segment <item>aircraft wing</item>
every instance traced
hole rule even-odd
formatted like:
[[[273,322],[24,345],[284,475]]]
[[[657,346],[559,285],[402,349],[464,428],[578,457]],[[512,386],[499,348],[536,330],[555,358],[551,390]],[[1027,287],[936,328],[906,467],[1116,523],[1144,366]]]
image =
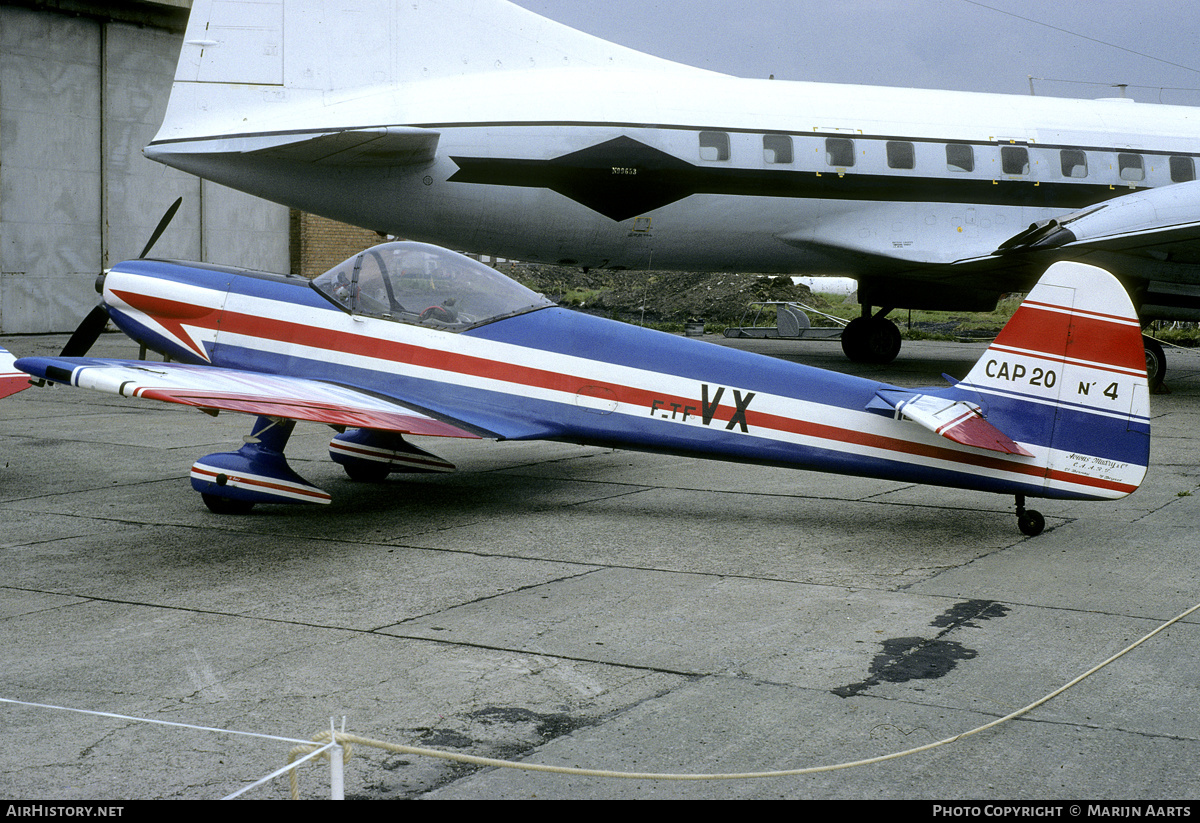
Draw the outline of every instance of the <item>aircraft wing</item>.
[[[1140,315],[1147,317],[1193,319],[1200,302],[1200,181],[1190,181],[1121,195],[1103,203],[1035,224],[1001,244],[994,256],[1002,261],[1022,260],[1040,266],[1051,260],[1075,260],[1095,264],[1114,272],[1129,284],[1131,280],[1140,281]]]
[[[53,382],[98,390],[123,396],[148,398],[195,407],[210,413],[221,410],[417,435],[480,439],[491,434],[465,422],[436,417],[387,397],[383,397],[352,387],[301,378],[212,367],[156,362],[53,357],[30,357],[15,362],[27,382],[29,374]]]
[[[29,387],[29,375],[15,368],[14,364],[15,358],[11,353],[0,347],[0,398],[14,394]]]
[[[983,416],[980,407],[976,404],[902,390],[879,390],[867,409],[894,411],[895,416],[903,416],[940,435],[960,444],[1004,453],[1028,456],[1034,456],[986,420]]]
[[[859,277],[859,298],[879,307],[990,311],[1000,294],[1029,289],[1050,264],[1062,260],[1086,262],[1113,272],[1138,295],[1142,316],[1190,319],[1200,308],[1200,180],[1126,192],[1109,192],[1112,196],[1017,231],[1000,225],[968,227],[967,240],[935,236],[913,243],[902,243],[881,227],[913,224],[914,216],[904,203],[876,203],[859,211],[830,216],[814,228],[779,236],[781,240],[803,246],[811,242],[837,249],[853,264],[847,274]]]
[[[1083,247],[1116,252],[1133,253],[1152,248],[1161,249],[1160,259],[1166,259],[1169,252],[1189,251],[1193,263],[1200,248],[1200,180],[1131,192],[1053,219],[1037,222],[1000,245],[998,254],[1070,247]]]

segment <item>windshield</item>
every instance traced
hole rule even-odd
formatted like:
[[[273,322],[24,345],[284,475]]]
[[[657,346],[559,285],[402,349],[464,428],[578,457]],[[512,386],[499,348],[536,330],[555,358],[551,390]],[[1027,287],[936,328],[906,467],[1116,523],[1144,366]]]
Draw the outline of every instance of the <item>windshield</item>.
[[[435,246],[413,242],[393,242],[373,247],[350,258],[312,281],[313,287],[337,304],[353,313],[459,331],[516,314],[554,305],[551,301],[504,276],[492,268],[464,256]]]

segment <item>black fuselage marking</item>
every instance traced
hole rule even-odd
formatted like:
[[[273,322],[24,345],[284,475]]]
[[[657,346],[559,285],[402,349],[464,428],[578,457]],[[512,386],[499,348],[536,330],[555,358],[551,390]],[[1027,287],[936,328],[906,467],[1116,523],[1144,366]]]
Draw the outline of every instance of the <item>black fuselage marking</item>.
[[[756,169],[698,166],[626,136],[622,136],[549,160],[451,156],[460,169],[448,178],[452,182],[551,189],[617,222],[644,214],[696,194],[705,194],[881,202],[948,203],[985,206],[1031,207],[1076,210],[1128,193],[1129,188],[1100,183],[1042,181],[1033,179],[926,177],[899,172],[887,175],[835,170]]]

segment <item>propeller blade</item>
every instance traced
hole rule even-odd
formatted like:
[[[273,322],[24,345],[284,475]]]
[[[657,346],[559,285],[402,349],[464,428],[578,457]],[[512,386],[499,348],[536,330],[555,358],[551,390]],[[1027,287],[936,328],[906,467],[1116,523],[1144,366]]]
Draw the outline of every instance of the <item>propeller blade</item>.
[[[106,326],[109,319],[109,315],[103,303],[91,310],[80,323],[60,353],[64,357],[80,357],[86,355]],[[138,258],[145,258],[169,225],[182,203],[183,198],[179,197],[165,212]],[[100,284],[101,280],[97,280],[97,290],[101,291]]]
[[[108,322],[109,316],[107,311],[103,305],[97,305],[84,318],[61,351],[60,356],[67,357],[79,357],[85,355],[96,341]]]
[[[182,203],[183,198],[179,197],[168,209],[160,220],[157,226],[146,245],[139,256],[139,259],[145,258],[149,252],[164,232]]]

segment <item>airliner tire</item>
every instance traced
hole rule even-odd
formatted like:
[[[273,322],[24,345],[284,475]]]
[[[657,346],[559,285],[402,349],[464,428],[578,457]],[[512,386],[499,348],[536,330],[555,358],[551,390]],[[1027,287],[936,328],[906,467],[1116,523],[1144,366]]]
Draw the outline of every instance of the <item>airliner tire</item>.
[[[1148,382],[1151,393],[1157,392],[1163,384],[1167,368],[1165,353],[1160,343],[1153,338],[1143,335],[1143,342],[1145,353],[1145,362]]]
[[[849,359],[855,362],[883,365],[893,362],[902,346],[900,331],[893,322],[881,317],[860,317],[854,319],[844,328],[841,336],[843,351]]]

